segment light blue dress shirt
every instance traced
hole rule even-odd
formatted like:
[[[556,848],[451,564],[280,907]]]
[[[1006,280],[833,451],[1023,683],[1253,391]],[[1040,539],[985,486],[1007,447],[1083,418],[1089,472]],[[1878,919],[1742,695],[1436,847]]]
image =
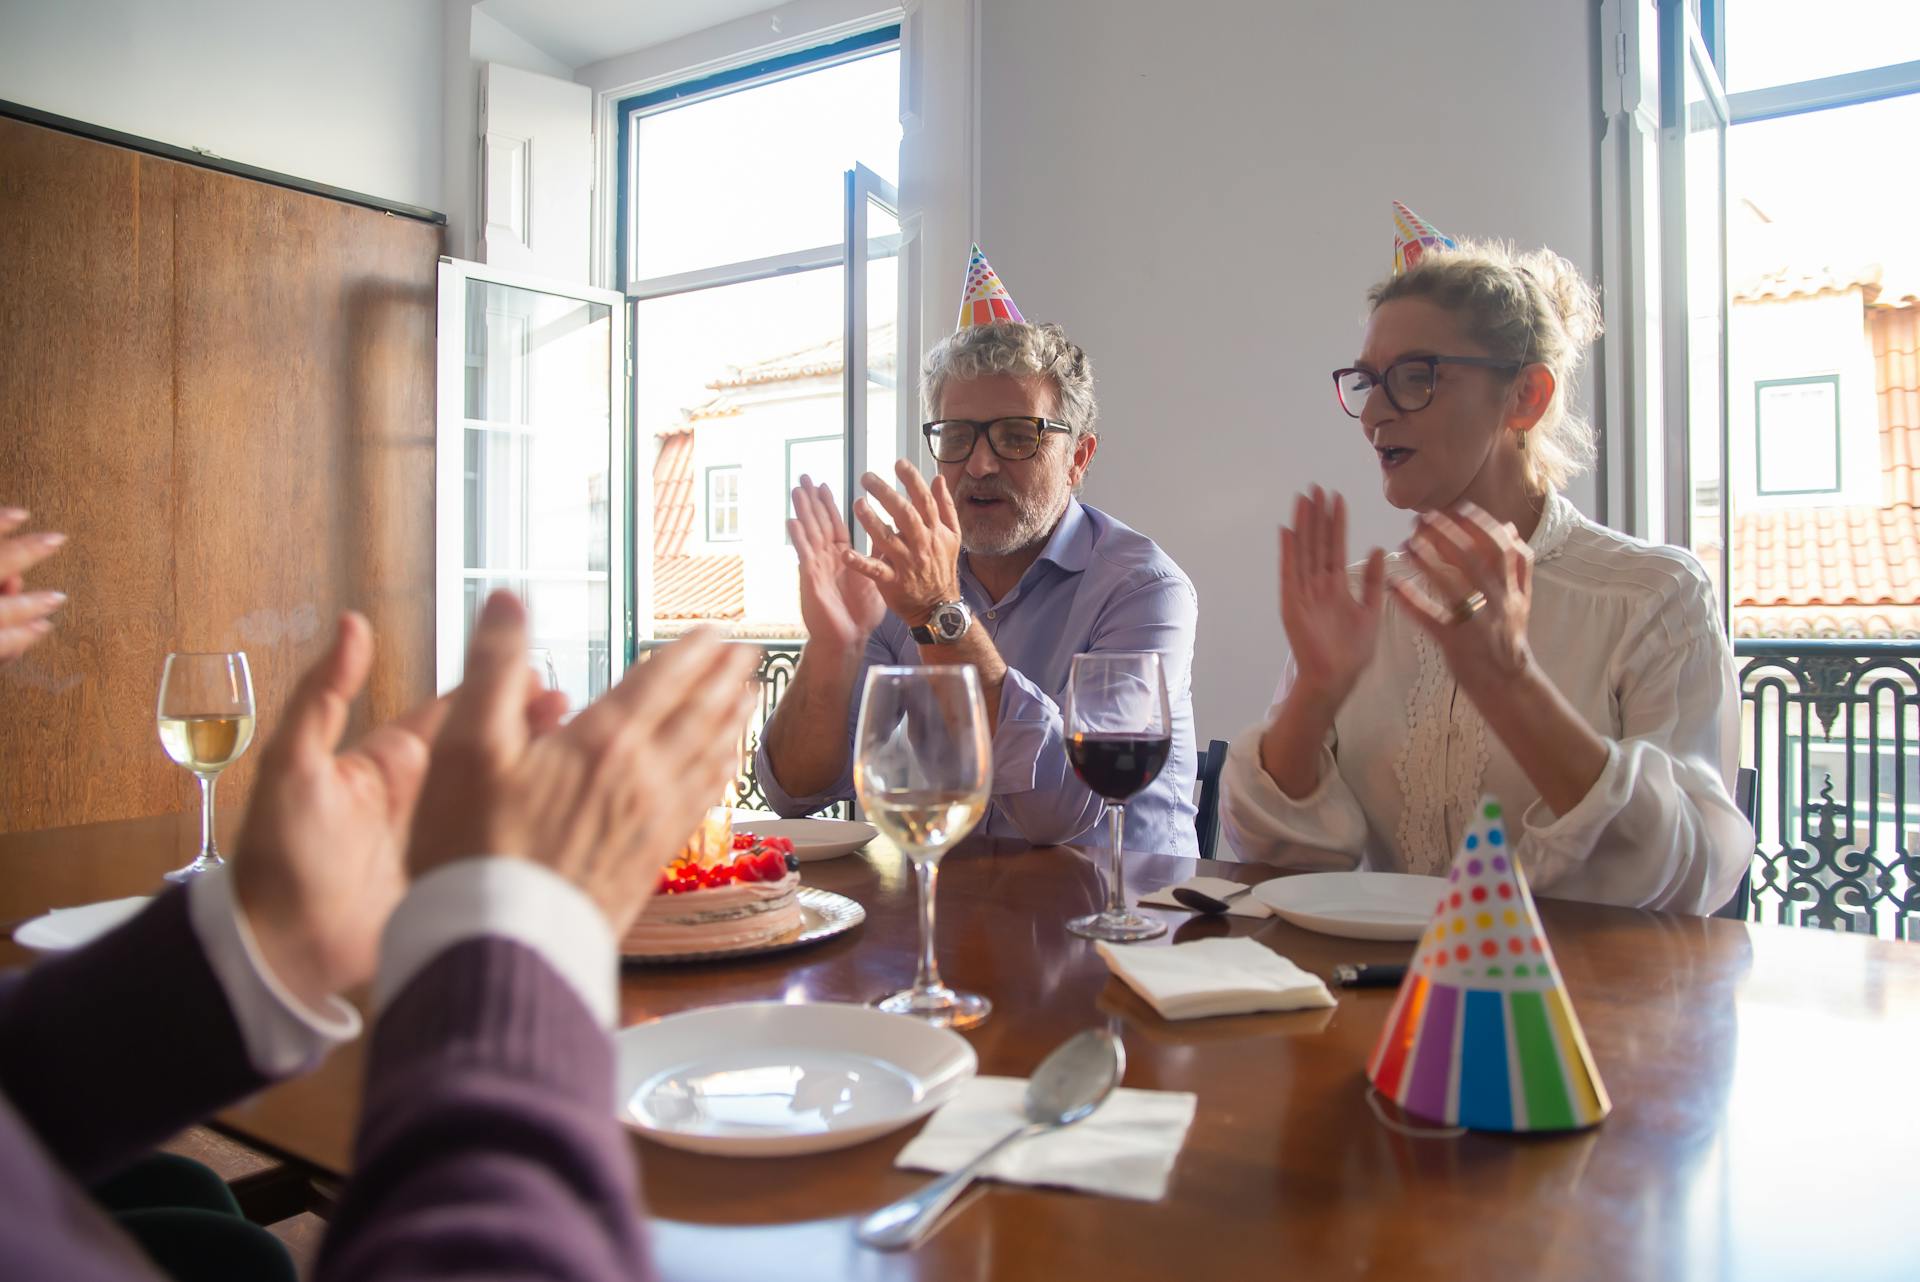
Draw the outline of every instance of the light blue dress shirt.
[[[1074,654],[1104,651],[1155,651],[1162,656],[1173,724],[1171,756],[1156,780],[1127,804],[1124,841],[1126,849],[1195,857],[1198,853],[1193,796],[1197,764],[1191,700],[1191,668],[1197,618],[1197,594],[1184,572],[1151,540],[1096,509],[1072,499],[1042,552],[1009,594],[992,602],[962,557],[959,581],[977,627],[984,627],[1008,667],[993,742],[992,800],[977,831],[1036,844],[1100,843],[1103,800],[1080,783],[1066,755],[1062,709]],[[920,649],[901,620],[890,611],[869,638],[846,732],[851,746],[867,665],[920,664]],[[809,796],[791,796],[779,786],[762,745],[756,754],[757,777],[772,809],[785,816],[804,815],[853,796],[851,753],[847,770],[831,788]]]

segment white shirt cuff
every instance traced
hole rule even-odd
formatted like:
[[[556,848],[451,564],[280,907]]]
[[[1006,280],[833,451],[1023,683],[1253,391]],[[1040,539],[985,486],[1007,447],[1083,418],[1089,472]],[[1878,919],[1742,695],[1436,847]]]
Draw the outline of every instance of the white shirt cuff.
[[[230,869],[223,866],[196,877],[187,889],[189,921],[238,1025],[247,1054],[255,1070],[270,1078],[281,1078],[306,1070],[336,1046],[360,1036],[363,1025],[357,1010],[338,997],[329,998],[321,1011],[305,1005],[281,983],[266,964],[233,895]]]
[[[596,903],[572,883],[543,866],[524,859],[496,856],[475,856],[447,864],[415,882],[386,925],[374,991],[375,1008],[382,1011],[422,969],[448,948],[472,938],[492,936],[511,940],[536,952],[573,988],[602,1027],[611,1031],[617,1020],[617,948],[611,929]]]

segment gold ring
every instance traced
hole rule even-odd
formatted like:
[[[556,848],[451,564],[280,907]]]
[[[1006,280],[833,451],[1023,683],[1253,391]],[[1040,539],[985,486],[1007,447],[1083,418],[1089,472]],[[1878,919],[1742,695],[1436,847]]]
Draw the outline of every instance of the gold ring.
[[[1476,590],[1455,604],[1451,612],[1451,622],[1456,625],[1464,624],[1473,618],[1488,602],[1485,593]]]

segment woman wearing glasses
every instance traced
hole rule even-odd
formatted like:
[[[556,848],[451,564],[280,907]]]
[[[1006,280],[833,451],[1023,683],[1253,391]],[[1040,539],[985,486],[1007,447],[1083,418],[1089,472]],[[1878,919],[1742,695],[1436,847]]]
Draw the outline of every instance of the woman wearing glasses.
[[[1578,364],[1600,327],[1596,297],[1573,266],[1557,255],[1465,242],[1429,251],[1405,272],[1374,286],[1361,357],[1334,375],[1340,401],[1376,455],[1387,501],[1416,515],[1409,541],[1348,568],[1345,501],[1317,490],[1296,499],[1291,525],[1281,531],[1281,613],[1291,651],[1269,719],[1234,742],[1224,772],[1224,830],[1240,858],[1300,867],[1444,873],[1478,796],[1492,792],[1517,816],[1517,848],[1534,889],[1551,896],[1708,914],[1730,898],[1752,853],[1752,832],[1730,797],[1739,743],[1737,687],[1711,584],[1687,551],[1644,545],[1584,519],[1558,491],[1593,458],[1593,430],[1571,405]]]

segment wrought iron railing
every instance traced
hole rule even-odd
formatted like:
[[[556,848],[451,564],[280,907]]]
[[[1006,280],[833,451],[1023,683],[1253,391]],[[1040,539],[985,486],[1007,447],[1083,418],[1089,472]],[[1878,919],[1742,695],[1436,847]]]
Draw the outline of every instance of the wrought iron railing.
[[[1750,920],[1864,932],[1897,939],[1920,938],[1920,729],[1920,644],[1904,642],[1792,640],[1738,640],[1734,643],[1742,703],[1742,762],[1758,769],[1755,803],[1757,846],[1752,870]]]

